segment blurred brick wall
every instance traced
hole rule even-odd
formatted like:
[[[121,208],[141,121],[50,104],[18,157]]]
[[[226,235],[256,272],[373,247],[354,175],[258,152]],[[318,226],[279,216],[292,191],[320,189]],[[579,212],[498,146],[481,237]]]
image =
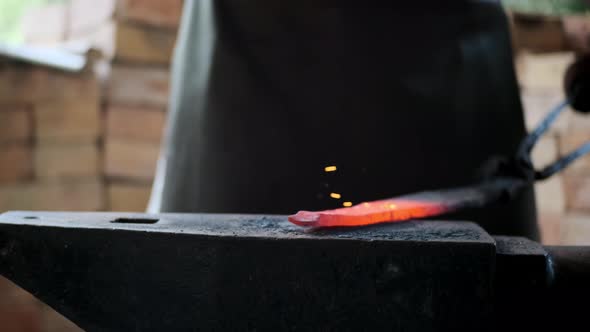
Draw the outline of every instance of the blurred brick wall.
[[[576,55],[590,52],[590,18],[584,17],[547,18],[515,15],[512,21],[513,40],[516,53],[515,60],[520,87],[527,128],[532,129],[552,107],[564,99],[563,82],[565,71],[575,59]],[[549,244],[590,244],[590,156],[577,161],[562,173],[536,185],[539,220],[541,226],[543,242]],[[590,117],[575,113],[570,109],[558,119],[547,135],[541,140],[533,152],[533,160],[538,167],[545,165],[571,151],[582,143],[590,140]]]
[[[64,4],[53,4],[31,10],[23,19],[25,39],[30,44],[75,46],[87,42],[100,52],[100,56],[91,56],[91,65],[81,73],[67,73],[39,66],[0,59],[0,213],[6,210],[17,210],[144,211],[147,206],[164,124],[169,88],[169,67],[182,7],[182,0],[73,0]],[[0,331],[25,332],[78,331],[77,327],[0,276]]]
[[[117,2],[115,18],[113,23],[115,33],[113,58],[104,100],[104,173],[106,180],[107,205],[109,210],[120,211],[143,211],[147,206],[159,150],[168,99],[169,83],[169,68],[182,8],[182,0],[125,0]]]
[[[86,210],[143,211],[147,206],[164,124],[169,88],[169,67],[182,7],[182,0],[157,1],[153,0],[73,0],[65,4],[54,4],[34,9],[23,18],[25,40],[33,44],[48,45],[89,43],[103,55],[93,58],[94,64],[84,72],[71,74],[38,66],[7,61],[0,62],[0,211],[20,209],[41,210]],[[55,22],[48,29],[46,22]]]
[[[69,74],[46,68],[5,62],[0,65],[0,211],[12,209],[59,210],[99,210],[104,208],[102,177],[100,169],[101,153],[98,143],[101,139],[100,108],[100,95],[98,83],[92,72],[87,71],[79,74]]]
[[[570,52],[539,55],[535,55],[522,52],[517,59],[518,76],[521,89],[521,98],[525,113],[525,121],[528,130],[532,130],[541,120],[549,110],[564,99],[562,84],[563,73],[574,58]],[[564,192],[563,173],[554,176],[549,179],[536,184],[537,205],[543,243],[558,244],[562,242],[561,228],[566,210],[566,198]],[[538,168],[548,164],[556,159],[564,152],[560,143],[567,134],[570,121],[573,113],[569,110],[563,114],[549,131],[539,142],[532,153],[533,161]],[[576,162],[572,167],[578,166]]]

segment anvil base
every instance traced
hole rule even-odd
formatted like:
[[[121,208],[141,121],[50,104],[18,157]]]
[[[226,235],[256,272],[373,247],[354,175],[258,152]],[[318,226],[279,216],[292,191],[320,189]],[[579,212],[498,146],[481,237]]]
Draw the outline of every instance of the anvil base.
[[[334,229],[307,233],[278,216],[193,214],[162,214],[12,212],[0,215],[0,273],[42,300],[87,331],[288,330],[340,331],[344,330],[391,331],[474,331],[491,330],[501,322],[498,315],[510,316],[532,297],[539,296],[559,278],[559,265],[549,261],[547,251],[540,245],[522,238],[501,237],[494,239],[478,226],[468,222],[416,221],[350,229]]]

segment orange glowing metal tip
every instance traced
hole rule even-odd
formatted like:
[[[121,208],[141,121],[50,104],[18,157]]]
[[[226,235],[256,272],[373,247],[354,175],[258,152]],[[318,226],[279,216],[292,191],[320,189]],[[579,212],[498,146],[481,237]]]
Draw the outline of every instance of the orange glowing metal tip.
[[[392,222],[432,216],[447,212],[449,210],[444,205],[436,202],[421,201],[417,200],[391,199],[362,203],[352,206],[352,202],[344,202],[343,206],[351,206],[349,207],[315,212],[305,211],[301,211],[296,214],[289,217],[289,221],[299,226],[320,227],[351,226],[361,226],[386,222]]]
[[[473,186],[421,192],[398,197],[362,203],[352,206],[329,210],[312,212],[308,211],[300,211],[296,214],[289,217],[289,221],[297,225],[314,228],[323,227],[361,226],[387,222],[397,222],[420,218],[431,217],[467,208],[478,208],[499,200],[508,193],[515,192],[528,182],[513,178],[497,178],[492,181],[479,183]]]

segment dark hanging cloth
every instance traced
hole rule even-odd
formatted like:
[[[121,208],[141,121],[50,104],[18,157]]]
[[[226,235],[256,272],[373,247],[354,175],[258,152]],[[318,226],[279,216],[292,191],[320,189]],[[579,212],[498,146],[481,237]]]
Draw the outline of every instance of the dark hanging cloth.
[[[501,6],[493,1],[421,1],[419,6],[393,1],[383,1],[275,0],[188,0],[186,5],[173,66],[172,98],[165,141],[150,206],[150,212],[205,212],[289,214],[301,209],[316,210],[339,207],[345,201],[356,203],[428,189],[465,185],[475,180],[477,169],[492,155],[513,155],[525,132],[513,65],[507,21]],[[533,190],[528,189],[512,202],[451,217],[479,222],[491,233],[538,237]],[[337,166],[337,172],[324,173],[324,166]],[[330,198],[330,193],[341,193],[341,199]]]

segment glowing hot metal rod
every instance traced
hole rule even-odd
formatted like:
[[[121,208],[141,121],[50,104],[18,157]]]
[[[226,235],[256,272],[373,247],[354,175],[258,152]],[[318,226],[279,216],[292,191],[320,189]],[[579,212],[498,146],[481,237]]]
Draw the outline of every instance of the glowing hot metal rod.
[[[454,189],[422,192],[394,198],[362,203],[356,205],[352,207],[313,212],[307,211],[301,211],[289,217],[289,221],[297,225],[307,227],[334,227],[361,226],[387,222],[396,222],[435,216],[467,208],[478,208],[510,196],[528,182],[515,178],[498,178],[475,186]]]

